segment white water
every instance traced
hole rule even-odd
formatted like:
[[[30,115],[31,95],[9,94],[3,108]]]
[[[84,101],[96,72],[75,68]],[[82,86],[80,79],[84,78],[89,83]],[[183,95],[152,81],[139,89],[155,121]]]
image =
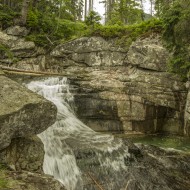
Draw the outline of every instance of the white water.
[[[73,96],[69,90],[69,86],[67,82],[67,78],[57,78],[50,78],[38,81],[32,81],[26,86],[33,91],[36,92],[52,102],[57,106],[58,111],[57,116],[57,120],[54,125],[50,127],[45,131],[39,135],[39,136],[44,144],[45,150],[44,162],[43,167],[45,173],[52,175],[58,180],[63,183],[67,190],[79,190],[83,189],[83,180],[81,168],[77,167],[77,162],[73,150],[79,148],[83,147],[90,148],[93,150],[97,150],[97,158],[101,164],[101,167],[105,169],[111,167],[114,172],[118,172],[122,169],[125,170],[124,157],[128,156],[127,146],[125,151],[117,154],[116,158],[106,157],[102,153],[107,153],[111,155],[112,152],[117,150],[122,147],[122,141],[118,138],[116,144],[113,135],[106,135],[98,133],[92,130],[80,121],[75,115],[73,111],[70,106],[73,101]],[[112,187],[107,188],[112,190]]]

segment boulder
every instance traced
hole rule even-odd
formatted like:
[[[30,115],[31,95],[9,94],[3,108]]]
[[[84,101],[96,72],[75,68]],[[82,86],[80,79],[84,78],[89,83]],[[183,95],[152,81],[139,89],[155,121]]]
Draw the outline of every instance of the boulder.
[[[21,137],[13,139],[10,145],[4,149],[0,151],[0,157],[1,163],[3,163],[7,165],[14,170],[19,171],[23,170],[32,172],[43,173],[42,166],[43,166],[44,154],[44,146],[40,139],[36,136],[32,136],[34,137]]]
[[[1,31],[0,32],[0,43],[3,47],[3,50],[0,55],[1,60],[0,63],[7,64],[11,64],[15,63],[21,59],[26,58],[33,58],[40,55],[44,55],[45,54],[45,50],[42,48],[36,47],[34,42],[30,41],[26,41],[25,38],[18,36],[9,35]]]
[[[18,36],[22,36],[22,37],[27,35],[29,32],[25,27],[17,26],[12,26],[6,29],[6,33],[9,35]]]
[[[139,39],[136,41],[132,43],[127,54],[127,59],[124,61],[130,64],[141,68],[153,70],[158,71],[166,71],[167,69],[167,62],[169,61],[170,55],[168,51],[163,47],[161,38],[157,37],[153,37],[155,38],[146,38],[143,40]]]
[[[14,68],[15,67],[19,69],[27,70],[38,71],[44,71],[45,69],[45,56],[43,55],[38,56],[29,58],[25,58],[21,60],[14,64]]]
[[[62,64],[67,65],[72,60],[75,64],[78,63],[79,65],[83,64],[87,66],[119,66],[123,65],[123,62],[125,58],[126,50],[120,47],[114,47],[114,45],[111,41],[107,41],[102,38],[98,37],[93,37],[87,38],[89,37],[85,37],[78,39],[62,45],[62,44],[56,47],[51,53],[52,57],[62,58],[64,57]]]
[[[29,50],[34,49],[35,45],[34,42],[28,41],[27,42],[24,38],[20,38],[16,36],[8,35],[5,33],[1,31],[0,32],[0,43],[8,48],[10,48],[11,51],[27,50]]]
[[[11,143],[11,139],[21,137],[32,136],[32,135],[40,133],[46,129],[50,126],[55,122],[57,109],[52,103],[40,96],[34,93],[17,83],[8,78],[3,75],[0,75],[0,104],[1,108],[0,111],[0,150],[5,148]]]

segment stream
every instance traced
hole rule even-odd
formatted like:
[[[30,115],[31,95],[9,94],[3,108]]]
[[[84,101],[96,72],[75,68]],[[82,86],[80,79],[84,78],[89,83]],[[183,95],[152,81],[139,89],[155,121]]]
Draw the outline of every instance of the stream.
[[[125,185],[125,178],[123,174],[127,167],[126,161],[130,155],[128,152],[128,147],[124,145],[120,138],[114,139],[114,136],[106,134],[97,133],[81,122],[75,115],[71,106],[73,103],[73,97],[69,90],[69,85],[67,82],[67,78],[61,78],[57,77],[55,78],[42,79],[41,81],[33,81],[26,85],[29,89],[41,95],[54,103],[57,107],[58,112],[57,115],[57,120],[55,124],[39,135],[39,136],[44,144],[45,153],[43,169],[46,174],[52,175],[63,184],[69,190],[96,189],[93,184],[95,184],[110,190],[122,189],[120,188]]]
[[[62,183],[67,190],[183,190],[190,190],[190,168],[189,164],[190,160],[189,154],[184,154],[178,151],[172,151],[158,148],[154,146],[139,145],[135,146],[125,135],[119,137],[108,134],[99,133],[92,130],[78,119],[73,111],[74,99],[72,93],[70,93],[68,81],[66,77],[54,77],[50,78],[35,80],[27,84],[28,88],[49,100],[55,104],[57,108],[57,118],[55,123],[45,131],[38,135],[43,142],[45,151],[43,167],[44,173],[51,175]],[[132,140],[135,144],[143,139],[133,138]],[[157,144],[160,147],[160,137]]]

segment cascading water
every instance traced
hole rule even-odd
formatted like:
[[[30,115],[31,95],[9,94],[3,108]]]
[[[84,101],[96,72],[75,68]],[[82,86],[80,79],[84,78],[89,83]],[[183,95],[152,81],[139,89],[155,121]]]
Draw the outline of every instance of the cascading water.
[[[52,175],[63,184],[69,190],[77,190],[88,189],[86,190],[96,189],[98,184],[100,184],[99,189],[103,188],[109,190],[118,190],[125,186],[125,175],[127,168],[127,160],[130,156],[127,149],[127,146],[124,146],[121,139],[114,139],[113,135],[101,134],[92,130],[80,121],[75,115],[70,106],[73,101],[73,96],[69,90],[69,86],[67,82],[67,78],[62,78],[56,77],[41,80],[39,81],[32,81],[26,86],[33,91],[43,96],[54,103],[57,107],[58,112],[57,115],[57,120],[55,124],[39,135],[39,136],[44,144],[45,150],[45,154],[43,168],[45,173]]]

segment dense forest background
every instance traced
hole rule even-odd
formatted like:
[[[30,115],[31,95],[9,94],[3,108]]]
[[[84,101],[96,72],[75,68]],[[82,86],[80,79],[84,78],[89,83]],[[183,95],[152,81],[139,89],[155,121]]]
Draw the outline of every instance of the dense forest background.
[[[190,66],[190,48],[189,44],[190,36],[190,1],[184,0],[148,0],[150,5],[150,14],[145,13],[144,8],[143,0],[102,0],[101,3],[105,6],[104,24],[101,24],[101,16],[93,10],[94,0],[0,0],[0,27],[3,30],[13,25],[25,26],[30,32],[25,39],[34,41],[37,45],[45,47],[52,47],[62,42],[83,36],[101,36],[107,39],[112,38],[118,38],[118,42],[122,45],[128,46],[138,37],[144,37],[152,35],[160,34],[163,38],[168,49],[172,52],[173,56],[168,66],[169,71],[179,74],[183,79],[187,79]]]

